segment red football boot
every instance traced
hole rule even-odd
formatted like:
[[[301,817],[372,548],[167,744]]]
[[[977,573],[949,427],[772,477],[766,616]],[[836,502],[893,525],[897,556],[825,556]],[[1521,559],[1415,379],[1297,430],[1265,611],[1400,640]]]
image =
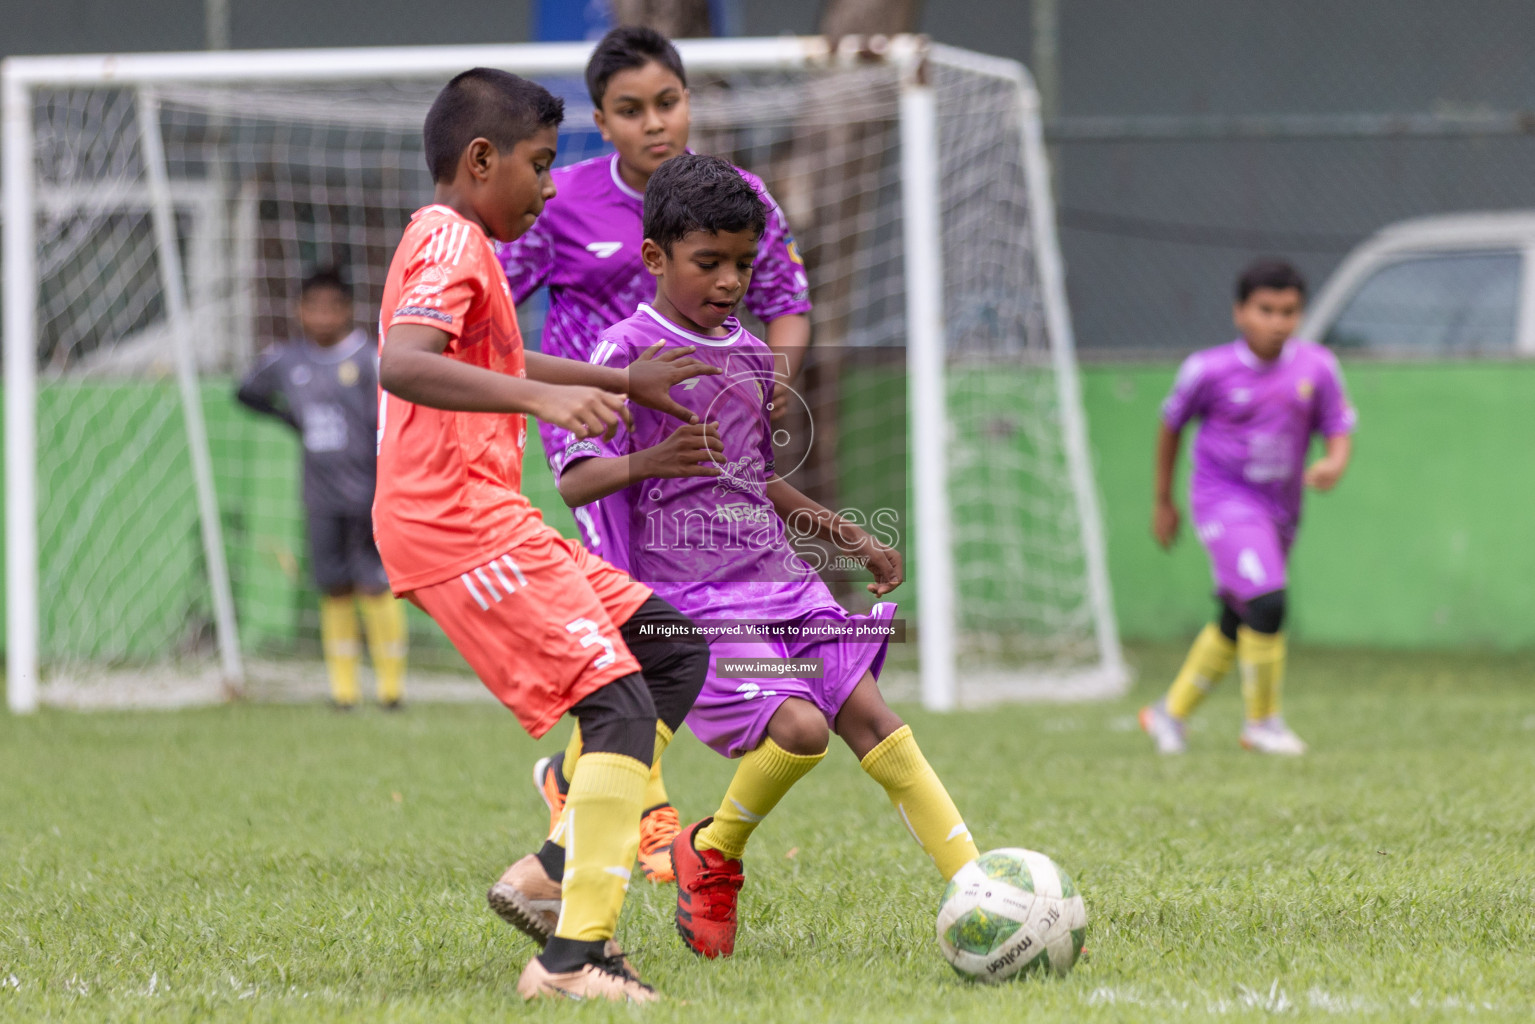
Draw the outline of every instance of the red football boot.
[[[696,954],[709,958],[732,955],[738,926],[737,898],[744,881],[742,861],[728,859],[717,850],[696,848],[694,841],[697,832],[712,822],[711,816],[682,829],[672,844],[671,857],[678,889],[676,927],[685,944]]]

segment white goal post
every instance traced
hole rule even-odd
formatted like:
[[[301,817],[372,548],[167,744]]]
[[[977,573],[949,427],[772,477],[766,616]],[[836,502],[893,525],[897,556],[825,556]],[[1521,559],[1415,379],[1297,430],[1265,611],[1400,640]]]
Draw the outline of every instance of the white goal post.
[[[901,35],[863,52],[856,38],[834,53],[818,38],[684,40],[677,44],[695,87],[695,131],[768,180],[797,230],[794,189],[737,153],[775,153],[808,196],[830,176],[851,183],[833,203],[850,224],[821,249],[845,282],[828,305],[826,334],[855,349],[904,348],[905,444],[889,454],[888,473],[909,483],[912,527],[901,540],[913,559],[921,700],[934,709],[1034,696],[1093,697],[1121,693],[1127,681],[1115,624],[1035,88],[1021,64]],[[209,353],[199,317],[218,304],[222,338],[255,338],[241,275],[257,249],[249,224],[267,212],[251,181],[224,180],[216,160],[160,131],[197,131],[205,149],[247,131],[269,182],[331,146],[337,171],[394,174],[420,154],[351,137],[419,120],[431,89],[468,66],[498,67],[531,77],[580,79],[591,43],[8,58],[3,64],[3,251],[7,701],[18,714],[37,708],[42,665],[70,655],[66,641],[44,642],[44,610],[60,598],[40,568],[39,517],[114,516],[75,481],[39,491],[39,471],[67,477],[70,452],[39,451],[39,390],[88,372],[141,373],[118,322],[93,327],[85,358],[63,350],[71,342],[39,318],[44,300],[95,310],[131,304],[136,343],[163,345],[157,366],[174,368],[184,435],[174,456],[192,480],[183,504],[195,506],[208,618],[222,676],[237,685],[242,676],[241,603],[233,589],[200,380],[235,373],[252,354],[246,341]],[[90,207],[153,258],[154,270],[94,251],[81,222]],[[746,98],[790,96],[786,84],[814,83],[759,120]],[[114,579],[89,582],[90,600],[133,602]],[[151,468],[149,442],[111,457]],[[812,126],[812,142],[787,143],[795,117]],[[78,657],[144,658],[131,644]],[[65,256],[40,255],[73,225]],[[845,125],[826,122],[833,99],[849,108]],[[86,132],[117,132],[111,145],[79,141]],[[90,290],[134,288],[132,301]],[[45,333],[53,347],[48,365],[38,368]],[[116,171],[91,169],[109,149]],[[371,95],[380,82],[395,88],[398,99]],[[829,175],[819,146],[842,161]],[[86,607],[83,594],[53,617]],[[214,276],[200,301],[197,275]],[[351,90],[329,110],[330,90]],[[843,367],[842,388],[862,378]]]

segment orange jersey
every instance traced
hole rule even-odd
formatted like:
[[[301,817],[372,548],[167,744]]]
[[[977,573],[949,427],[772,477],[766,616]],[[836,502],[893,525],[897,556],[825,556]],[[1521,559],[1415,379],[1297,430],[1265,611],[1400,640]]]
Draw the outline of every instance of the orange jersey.
[[[520,491],[527,423],[521,414],[446,411],[415,404],[381,390],[378,424],[378,470],[373,512],[375,538],[394,593],[401,594],[454,578],[514,548],[542,527],[541,516]],[[495,372],[525,377],[523,344],[505,277],[484,230],[446,206],[433,204],[415,212],[396,251],[387,276],[380,317],[380,351],[393,324],[419,324],[442,330],[452,337],[444,356]]]
[[[542,525],[517,547],[452,579],[414,589],[408,596],[436,622],[488,689],[517,715],[524,728],[535,737],[542,736],[576,703],[605,685],[641,669],[622,639],[620,628],[650,596],[651,590]]]

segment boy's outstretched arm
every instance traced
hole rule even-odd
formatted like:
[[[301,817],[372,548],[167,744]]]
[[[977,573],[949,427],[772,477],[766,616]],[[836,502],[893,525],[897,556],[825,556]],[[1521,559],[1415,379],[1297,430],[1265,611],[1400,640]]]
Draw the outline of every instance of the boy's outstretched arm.
[[[557,486],[563,500],[572,508],[592,503],[643,479],[720,475],[719,465],[723,460],[723,448],[717,433],[717,424],[680,425],[664,442],[627,455],[587,457],[566,466],[559,476]]]
[[[1172,495],[1174,472],[1181,443],[1181,432],[1161,423],[1159,427],[1155,460],[1154,505],[1152,527],[1153,536],[1163,548],[1170,548],[1176,539],[1179,531],[1181,515]]]
[[[789,406],[786,399],[793,380],[797,378],[803,365],[810,340],[810,317],[805,314],[789,314],[775,319],[767,323],[765,341],[770,350],[777,356],[782,356],[787,363],[786,377],[776,380],[774,389],[772,419],[776,421],[787,413]]]
[[[239,402],[255,412],[277,418],[295,430],[301,430],[300,424],[290,410],[279,406],[273,401],[272,396],[255,388],[247,381],[240,386],[236,393],[236,397]]]
[[[1347,469],[1351,458],[1352,448],[1351,436],[1345,433],[1325,438],[1325,453],[1305,471],[1304,483],[1314,489],[1325,492],[1331,490],[1339,481]]]
[[[255,412],[277,418],[295,430],[302,431],[301,426],[292,410],[277,403],[278,390],[273,379],[278,363],[276,357],[268,354],[259,365],[248,374],[238,387],[236,397],[239,402]]]
[[[810,339],[810,317],[805,314],[790,314],[776,318],[767,324],[764,341],[776,355],[783,355],[787,361],[787,375],[792,382],[802,367]]]
[[[903,561],[898,551],[882,543],[853,522],[827,509],[780,478],[767,483],[766,494],[779,516],[791,530],[802,535],[815,536],[834,542],[842,553],[867,556],[867,567],[876,581],[865,586],[870,593],[882,596],[895,589],[904,579]]]
[[[380,357],[380,384],[386,391],[414,404],[451,411],[506,413],[526,413],[568,430],[580,438],[612,435],[620,421],[632,425],[623,394],[592,387],[563,386],[508,375],[463,363],[443,355],[452,337],[445,332],[420,324],[399,324],[389,329]]]
[[[695,377],[721,374],[721,369],[688,356],[697,349],[692,346],[675,347],[659,353],[665,343],[658,341],[626,367],[600,365],[530,352],[525,354],[525,366],[530,379],[555,384],[597,387],[610,392],[626,394],[638,404],[675,416],[687,423],[697,423],[697,415],[671,398],[669,389],[684,381]]]

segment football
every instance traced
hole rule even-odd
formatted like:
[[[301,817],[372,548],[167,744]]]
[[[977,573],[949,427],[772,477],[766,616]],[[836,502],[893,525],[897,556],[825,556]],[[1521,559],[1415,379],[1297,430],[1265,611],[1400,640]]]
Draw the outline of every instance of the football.
[[[1002,848],[985,853],[959,870],[947,885],[937,916],[937,937],[944,956],[961,975],[993,984],[1027,972],[1046,971],[1062,976],[1069,972],[1083,949],[1087,919],[1085,904],[1072,879],[1044,854],[1020,848]]]

